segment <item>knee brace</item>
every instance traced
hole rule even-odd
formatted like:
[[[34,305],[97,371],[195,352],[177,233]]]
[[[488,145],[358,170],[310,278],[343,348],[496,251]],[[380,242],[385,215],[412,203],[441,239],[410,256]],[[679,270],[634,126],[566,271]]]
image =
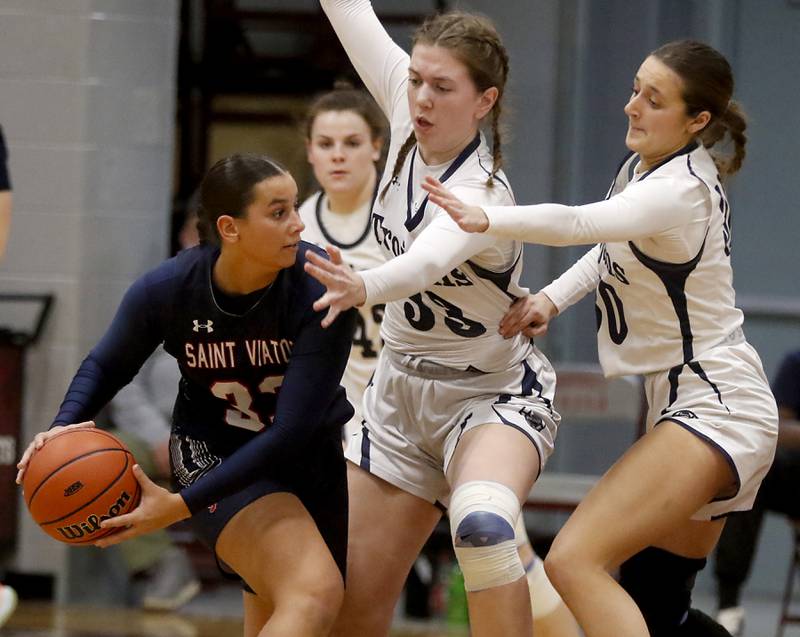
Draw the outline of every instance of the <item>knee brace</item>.
[[[687,619],[691,602],[691,593],[695,583],[696,574],[706,565],[706,559],[685,558],[661,549],[651,547],[642,551],[622,564],[620,568],[620,584],[636,602],[653,637],[673,636]]]
[[[511,583],[521,578],[525,574],[516,548],[514,526],[520,511],[519,501],[511,489],[497,482],[485,481],[472,481],[459,486],[452,495],[449,512],[454,549],[463,575],[466,591],[479,591]]]

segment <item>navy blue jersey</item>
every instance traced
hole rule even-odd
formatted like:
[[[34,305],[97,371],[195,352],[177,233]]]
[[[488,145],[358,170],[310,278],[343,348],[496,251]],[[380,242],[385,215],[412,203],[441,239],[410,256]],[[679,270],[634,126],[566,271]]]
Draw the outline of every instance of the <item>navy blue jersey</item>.
[[[800,418],[800,349],[787,355],[780,364],[779,370],[772,385],[773,392],[777,403],[779,407],[785,407],[791,409],[794,413],[796,417]]]
[[[244,487],[271,466],[290,463],[304,447],[330,435],[340,436],[340,428],[354,413],[339,383],[349,355],[355,311],[348,312],[325,330],[319,324],[324,313],[314,311],[311,304],[324,293],[324,287],[304,272],[305,250],[324,251],[302,241],[295,265],[281,271],[271,286],[246,297],[225,297],[212,282],[211,272],[220,250],[205,244],[180,253],[138,279],[127,292],[108,331],[81,364],[52,425],[75,423],[90,419],[122,387],[130,381],[156,347],[163,342],[165,350],[177,359],[182,376],[173,414],[173,431],[203,441],[226,461],[180,492],[193,513]]]
[[[7,166],[7,148],[3,134],[2,127],[0,127],[0,191],[11,190],[11,184]]]

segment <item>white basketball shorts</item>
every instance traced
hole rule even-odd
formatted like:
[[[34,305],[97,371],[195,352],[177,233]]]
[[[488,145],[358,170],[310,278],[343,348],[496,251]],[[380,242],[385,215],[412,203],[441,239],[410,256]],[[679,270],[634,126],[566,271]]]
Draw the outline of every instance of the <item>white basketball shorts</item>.
[[[527,358],[511,369],[492,373],[450,368],[412,356],[397,354],[385,346],[380,355],[375,375],[364,396],[362,426],[350,435],[345,454],[348,459],[374,475],[405,491],[431,502],[447,506],[450,490],[445,475],[461,436],[470,429],[487,424],[505,424],[522,432],[537,449],[541,471],[552,451],[560,417],[552,407],[556,376],[548,361],[535,350]]]

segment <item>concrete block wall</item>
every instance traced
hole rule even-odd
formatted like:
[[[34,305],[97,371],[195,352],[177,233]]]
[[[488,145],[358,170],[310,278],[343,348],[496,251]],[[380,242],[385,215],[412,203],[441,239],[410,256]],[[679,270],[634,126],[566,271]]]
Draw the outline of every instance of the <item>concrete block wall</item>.
[[[0,268],[0,292],[49,292],[57,296],[53,314],[41,341],[27,351],[23,442],[48,425],[78,364],[106,327],[126,286],[137,276],[166,256],[172,183],[179,0],[1,0],[0,5],[0,119],[9,147],[14,206],[8,252]],[[20,515],[18,550],[11,567],[24,572],[64,574],[66,551],[35,528],[26,515]]]

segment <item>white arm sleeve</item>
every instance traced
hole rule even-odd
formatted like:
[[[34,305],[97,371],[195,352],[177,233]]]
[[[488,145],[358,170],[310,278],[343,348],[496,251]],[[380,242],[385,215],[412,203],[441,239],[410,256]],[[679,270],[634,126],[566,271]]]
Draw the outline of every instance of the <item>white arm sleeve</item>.
[[[366,288],[366,304],[383,303],[407,297],[430,287],[453,269],[477,254],[495,244],[497,239],[486,234],[470,234],[463,232],[447,215],[439,214],[417,237],[405,253],[394,258],[382,265],[359,273],[362,277]]]
[[[509,237],[528,242],[554,246],[562,246],[609,242],[630,241],[650,237],[678,226],[684,226],[707,213],[707,199],[705,187],[701,182],[691,183],[685,180],[665,179],[650,179],[631,184],[622,192],[604,201],[578,206],[569,206],[551,203],[528,206],[484,207],[490,225],[487,232],[496,236]]]
[[[365,85],[387,117],[391,122],[394,109],[398,102],[406,99],[406,83],[408,76],[409,55],[394,43],[376,16],[369,0],[321,0],[321,5],[337,35],[349,58]]]
[[[600,265],[599,260],[600,246],[598,245],[590,250],[558,278],[541,290],[554,304],[560,313],[565,309],[582,299],[586,294],[593,291],[597,288],[600,278]]]

